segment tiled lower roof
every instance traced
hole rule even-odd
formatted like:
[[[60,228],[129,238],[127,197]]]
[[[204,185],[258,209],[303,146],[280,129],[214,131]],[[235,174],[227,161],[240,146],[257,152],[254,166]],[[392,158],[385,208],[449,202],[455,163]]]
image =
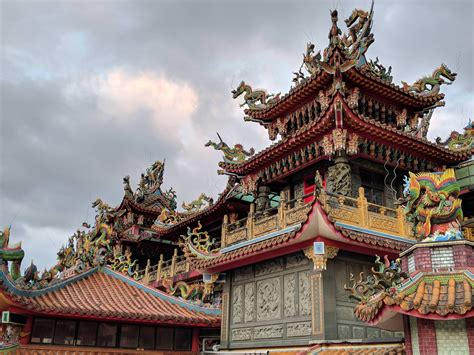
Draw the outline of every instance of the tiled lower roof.
[[[406,354],[404,345],[401,343],[387,343],[365,344],[350,343],[348,344],[319,344],[312,347],[305,352],[305,354],[330,355],[392,355],[397,355]]]
[[[91,317],[142,322],[169,323],[187,325],[219,326],[220,320],[220,310],[201,307],[168,295],[158,290],[143,285],[127,277],[117,273],[107,268],[100,269],[96,268],[78,277],[67,280],[52,287],[38,291],[28,291],[16,289],[12,282],[2,275],[1,284],[12,300],[21,307],[41,314],[80,317]]]

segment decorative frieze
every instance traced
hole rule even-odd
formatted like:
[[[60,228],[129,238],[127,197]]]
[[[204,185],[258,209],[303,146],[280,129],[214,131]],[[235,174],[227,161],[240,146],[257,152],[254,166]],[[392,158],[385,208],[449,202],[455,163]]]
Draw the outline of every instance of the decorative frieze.
[[[299,288],[299,292],[298,296],[299,296],[298,302],[299,308],[299,315],[302,316],[311,314],[311,291],[310,286],[309,271],[298,272]]]
[[[239,285],[234,287],[233,293],[232,308],[232,318],[233,324],[242,323],[243,321],[243,285]]]
[[[312,329],[311,325],[311,321],[305,321],[307,322],[303,322],[291,323],[287,324],[287,337],[294,337],[307,336],[311,335],[311,331]]]
[[[257,282],[257,321],[261,321],[277,319],[281,317],[281,302],[280,297],[281,291],[280,278],[273,278]]]
[[[253,267],[251,266],[245,266],[234,270],[234,282],[237,282],[250,279],[253,278]]]
[[[296,275],[294,274],[284,275],[284,317],[292,317],[296,316],[296,307],[295,303],[296,289]]]
[[[279,324],[277,325],[271,325],[255,327],[254,330],[254,339],[262,339],[279,338],[283,337],[283,329],[284,329],[283,325]]]
[[[295,267],[298,267],[306,265],[308,262],[308,260],[303,253],[299,253],[287,256],[286,259],[286,267],[287,269]]]
[[[236,329],[233,329],[232,332],[232,340],[235,341],[251,340],[252,336],[252,328],[240,328]]]
[[[252,283],[245,284],[245,290],[244,311],[244,322],[246,323],[254,321],[255,315],[255,285],[252,281]]]
[[[283,264],[283,259],[279,258],[280,259],[276,259],[263,262],[256,265],[255,266],[255,274],[256,276],[260,276],[273,273],[280,271],[282,271],[284,267]]]

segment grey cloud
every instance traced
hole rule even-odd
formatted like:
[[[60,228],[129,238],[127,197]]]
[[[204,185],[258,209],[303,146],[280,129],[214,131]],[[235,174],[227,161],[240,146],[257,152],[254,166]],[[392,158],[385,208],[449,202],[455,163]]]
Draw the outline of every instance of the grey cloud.
[[[220,153],[204,149],[203,143],[218,131],[230,143],[239,142],[261,149],[269,143],[259,125],[243,122],[241,113],[229,92],[241,79],[274,92],[286,92],[291,84],[292,72],[299,67],[306,42],[313,41],[318,48],[325,48],[330,25],[329,10],[337,4],[340,14],[340,26],[353,8],[368,8],[371,1],[174,1],[67,1],[0,1],[1,11],[1,180],[0,195],[1,223],[13,223],[13,240],[23,240],[27,255],[33,255],[40,266],[53,263],[55,249],[87,218],[92,220],[91,201],[99,196],[113,204],[119,202],[122,195],[121,177],[129,173],[135,185],[139,175],[153,160],[167,158],[164,187],[174,186],[180,200],[190,200],[201,191],[216,194],[223,188],[225,180],[215,174]],[[460,129],[473,111],[473,1],[375,1],[375,40],[368,53],[370,59],[378,56],[383,64],[392,66],[396,82],[403,80],[410,82],[429,73],[442,62],[459,73],[455,83],[445,88],[447,105],[435,114],[431,136],[445,135],[452,129]],[[171,133],[154,128],[152,113],[145,109],[133,112],[130,124],[119,124],[99,108],[97,92],[84,90],[82,95],[67,95],[71,87],[81,87],[83,81],[92,77],[101,77],[118,68],[130,73],[152,72],[165,75],[168,80],[188,83],[198,95],[198,105],[189,122],[190,140],[183,143]]]

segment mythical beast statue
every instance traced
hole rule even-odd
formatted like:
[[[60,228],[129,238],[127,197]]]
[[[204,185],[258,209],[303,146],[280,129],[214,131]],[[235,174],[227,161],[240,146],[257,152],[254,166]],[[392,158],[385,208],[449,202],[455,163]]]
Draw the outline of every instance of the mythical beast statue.
[[[445,64],[441,64],[441,66],[433,71],[432,76],[426,76],[418,80],[411,85],[407,84],[408,83],[402,81],[404,91],[413,92],[424,96],[438,94],[440,90],[442,84],[450,85],[456,79],[457,73],[451,71]],[[443,77],[449,80],[450,81],[445,81]]]
[[[9,270],[10,275],[14,280],[18,279],[21,275],[21,263],[24,257],[24,252],[21,246],[21,242],[17,243],[13,245],[9,245],[10,227],[6,227],[3,232],[0,232],[0,263],[2,263],[4,268],[4,272],[8,273],[8,262],[11,262],[10,271]]]
[[[263,90],[253,90],[251,86],[242,81],[236,89],[232,91],[233,99],[235,99],[244,93],[244,103],[239,106],[242,107],[247,105],[249,109],[253,109],[258,110],[264,109],[280,100],[280,93],[276,94],[267,94],[267,92]]]
[[[403,193],[404,197],[399,202],[404,205],[405,212],[409,221],[413,223],[413,232],[417,239],[424,241],[437,241],[458,239],[462,239],[461,222],[463,218],[463,212],[461,206],[461,199],[458,198],[460,191],[460,187],[456,180],[454,170],[448,169],[442,173],[421,173],[417,174],[409,173],[409,178],[405,176],[405,181]]]
[[[233,148],[230,148],[222,139],[217,132],[220,142],[216,143],[210,140],[204,145],[207,147],[212,146],[216,150],[221,150],[224,155],[223,159],[225,163],[230,163],[232,164],[244,162],[246,158],[252,156],[255,152],[254,148],[250,148],[248,151],[244,149],[243,145],[239,144],[235,144]]]

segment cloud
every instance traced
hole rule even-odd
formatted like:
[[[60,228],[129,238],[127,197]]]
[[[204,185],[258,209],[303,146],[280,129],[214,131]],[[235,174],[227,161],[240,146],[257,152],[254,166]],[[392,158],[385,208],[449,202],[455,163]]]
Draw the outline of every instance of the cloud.
[[[23,240],[27,261],[33,256],[40,267],[55,263],[55,253],[84,220],[93,220],[90,203],[99,196],[112,205],[119,203],[123,195],[122,177],[129,174],[135,187],[139,176],[155,159],[167,159],[163,188],[174,186],[180,201],[190,201],[202,192],[216,196],[225,187],[225,178],[215,174],[221,153],[202,146],[218,132],[230,146],[237,143],[260,150],[269,144],[265,130],[257,124],[243,121],[243,113],[229,93],[242,80],[272,92],[287,92],[291,82],[292,74],[300,65],[306,42],[313,41],[318,49],[326,47],[331,23],[328,10],[335,6],[334,1],[215,1],[112,1],[78,2],[51,1],[32,2],[5,0],[0,2],[1,45],[0,112],[0,224],[12,223],[12,241]],[[399,1],[377,0],[375,6],[374,43],[367,53],[369,58],[379,57],[382,64],[393,67],[394,82],[411,82],[430,73],[442,62],[458,73],[455,84],[441,88],[446,95],[446,107],[437,109],[433,116],[430,137],[446,137],[452,129],[462,129],[468,117],[473,115],[474,78],[473,69],[474,4],[471,0],[445,1]],[[353,8],[369,8],[371,0],[337,2],[340,27]]]

